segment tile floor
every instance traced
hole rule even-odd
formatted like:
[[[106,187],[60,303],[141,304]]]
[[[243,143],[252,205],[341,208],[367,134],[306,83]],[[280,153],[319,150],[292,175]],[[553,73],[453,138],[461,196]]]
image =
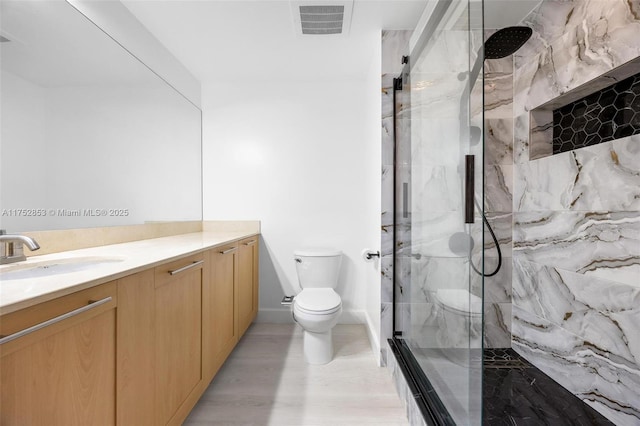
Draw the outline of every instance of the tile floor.
[[[302,426],[328,425],[337,426],[383,425],[387,426],[408,425],[404,407],[397,394],[388,369],[378,367],[372,353],[364,325],[337,325],[333,332],[335,358],[328,365],[314,366],[305,363],[302,348],[302,330],[294,324],[254,324],[248,330],[191,413],[185,422],[184,426],[213,425],[257,425]]]

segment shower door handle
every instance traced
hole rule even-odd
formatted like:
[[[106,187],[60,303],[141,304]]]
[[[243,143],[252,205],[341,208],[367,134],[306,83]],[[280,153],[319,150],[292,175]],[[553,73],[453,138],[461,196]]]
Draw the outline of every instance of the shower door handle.
[[[474,222],[474,201],[475,169],[475,155],[466,155],[465,158],[465,223],[469,224]]]

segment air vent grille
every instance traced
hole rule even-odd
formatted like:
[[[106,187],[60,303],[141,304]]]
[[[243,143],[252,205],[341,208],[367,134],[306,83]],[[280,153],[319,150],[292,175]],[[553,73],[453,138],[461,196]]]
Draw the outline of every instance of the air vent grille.
[[[341,34],[343,30],[344,15],[345,9],[344,5],[326,5],[320,6],[311,5],[307,6],[299,6],[302,34],[318,35],[327,34]]]

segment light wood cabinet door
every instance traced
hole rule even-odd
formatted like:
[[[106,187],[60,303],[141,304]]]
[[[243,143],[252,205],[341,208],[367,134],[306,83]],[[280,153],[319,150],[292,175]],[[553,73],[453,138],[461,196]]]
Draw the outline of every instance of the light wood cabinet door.
[[[242,335],[256,317],[258,310],[259,296],[258,291],[258,237],[256,236],[242,240],[238,244],[238,260],[239,264],[238,275],[238,316],[240,335]]]
[[[124,278],[117,281],[118,298],[117,323],[116,393],[117,403],[117,425],[153,425],[155,421],[155,299],[154,270],[150,269]]]
[[[200,386],[202,379],[202,364],[201,335],[203,278],[204,254],[194,256],[163,265],[155,268],[155,380],[156,424],[180,424],[188,414],[200,395]]]
[[[107,283],[0,317],[0,334],[7,336],[47,322],[46,326],[0,345],[0,387],[1,397],[0,425],[115,425],[116,292],[115,283]]]
[[[208,382],[212,379],[218,370],[237,343],[239,338],[236,307],[237,301],[238,263],[238,248],[236,243],[210,250],[209,280],[206,292],[205,310],[203,314],[203,354],[205,365],[205,376]]]

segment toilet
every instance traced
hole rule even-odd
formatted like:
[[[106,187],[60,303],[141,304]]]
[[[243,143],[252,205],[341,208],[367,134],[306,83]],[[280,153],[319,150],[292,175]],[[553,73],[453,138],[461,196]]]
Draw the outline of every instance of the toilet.
[[[339,250],[327,249],[307,249],[294,251],[294,256],[299,283],[302,290],[295,297],[292,304],[292,312],[294,320],[303,328],[304,332],[303,342],[305,359],[310,364],[325,364],[331,361],[333,357],[332,329],[337,323],[342,310],[341,298],[334,290],[337,285],[342,255]]]
[[[438,311],[437,315],[438,321],[437,342],[440,348],[447,349],[457,349],[481,348],[482,340],[482,299],[470,293],[464,289],[438,289],[435,293],[435,300]],[[466,351],[451,351],[452,355],[456,352],[465,358]]]

